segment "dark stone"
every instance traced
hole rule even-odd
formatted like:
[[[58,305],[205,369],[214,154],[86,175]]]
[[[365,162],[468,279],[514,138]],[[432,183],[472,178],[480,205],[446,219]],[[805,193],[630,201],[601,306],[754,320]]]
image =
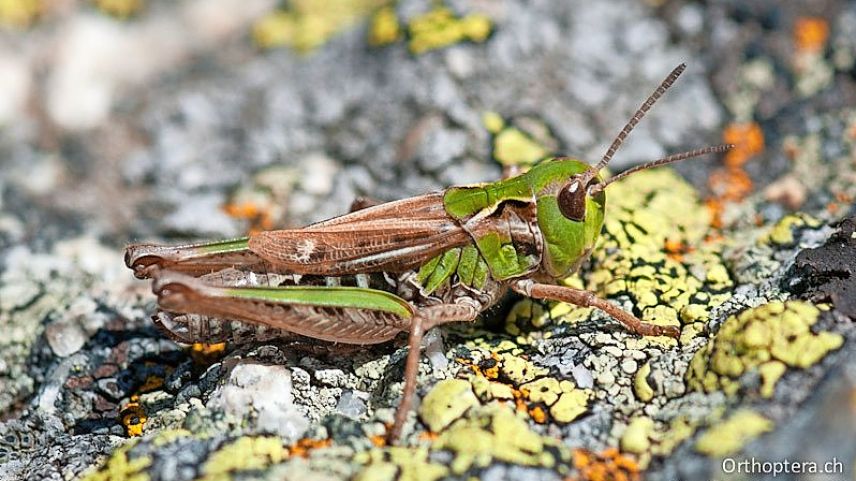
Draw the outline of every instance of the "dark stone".
[[[839,312],[856,320],[856,238],[853,233],[856,229],[856,218],[851,217],[843,220],[837,225],[838,229],[821,247],[804,250],[798,254],[790,276],[785,276],[784,288],[804,299],[816,302],[831,302]]]

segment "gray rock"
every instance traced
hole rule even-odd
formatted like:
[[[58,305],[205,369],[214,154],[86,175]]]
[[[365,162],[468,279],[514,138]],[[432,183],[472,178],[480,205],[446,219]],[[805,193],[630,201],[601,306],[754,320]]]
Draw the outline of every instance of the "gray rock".
[[[258,364],[250,362],[238,363],[232,370],[225,384],[213,393],[206,405],[207,409],[220,410],[239,419],[246,419],[252,414],[253,423],[256,429],[262,432],[271,432],[279,435],[290,442],[294,442],[301,437],[308,427],[308,422],[299,410],[295,407],[291,372],[283,366]]]

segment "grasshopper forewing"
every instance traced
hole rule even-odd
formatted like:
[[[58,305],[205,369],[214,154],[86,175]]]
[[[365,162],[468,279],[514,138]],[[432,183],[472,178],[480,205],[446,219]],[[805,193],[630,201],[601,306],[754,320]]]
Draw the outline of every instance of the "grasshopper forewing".
[[[387,342],[401,332],[409,332],[409,351],[406,362],[404,391],[388,438],[393,441],[399,436],[415,391],[421,340],[425,330],[444,323],[473,321],[509,289],[528,296],[600,309],[625,325],[633,334],[678,337],[680,328],[646,323],[591,292],[558,285],[556,281],[571,275],[592,252],[603,225],[606,182],[598,174],[641,118],[684,69],[683,64],[672,71],[627,124],[595,167],[572,158],[556,158],[540,163],[525,173],[490,183],[456,187],[416,197],[372,206],[302,228],[262,232],[243,238],[183,246],[129,245],[124,260],[139,278],[153,278],[153,290],[164,313],[155,317],[184,342],[205,342],[204,333],[218,331],[217,322],[240,322],[332,342],[366,344]],[[731,148],[725,145],[691,151],[660,159],[632,171]],[[194,321],[207,323],[205,328],[179,329],[175,324]]]

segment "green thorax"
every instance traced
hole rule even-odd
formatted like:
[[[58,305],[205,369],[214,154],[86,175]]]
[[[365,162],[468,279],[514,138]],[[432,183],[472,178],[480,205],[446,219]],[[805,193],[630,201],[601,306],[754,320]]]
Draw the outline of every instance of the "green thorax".
[[[485,260],[493,277],[498,280],[520,277],[540,268],[552,278],[562,278],[571,274],[595,245],[603,224],[605,201],[603,192],[587,199],[585,220],[579,222],[570,220],[563,216],[558,208],[557,193],[572,176],[586,171],[590,166],[576,159],[561,158],[542,162],[524,174],[500,181],[471,186],[449,188],[444,195],[444,203],[447,213],[464,225],[473,236],[481,257]],[[490,222],[490,218],[506,201],[516,201],[530,204],[534,202],[537,207],[537,228],[540,232],[543,248],[541,253],[526,252],[502,231],[485,229],[485,222]]]

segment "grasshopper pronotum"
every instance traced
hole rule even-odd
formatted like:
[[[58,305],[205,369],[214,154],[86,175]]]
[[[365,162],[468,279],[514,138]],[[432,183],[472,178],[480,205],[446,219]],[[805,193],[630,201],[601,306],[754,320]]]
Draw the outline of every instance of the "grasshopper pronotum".
[[[598,308],[624,324],[632,332],[647,336],[679,336],[679,328],[646,323],[589,291],[558,285],[554,282],[573,274],[593,250],[603,225],[606,186],[637,171],[709,153],[725,152],[731,145],[714,146],[673,155],[631,169],[606,181],[597,174],[605,167],[631,130],[685,69],[684,63],[674,69],[633,115],[595,167],[573,158],[554,158],[535,165],[528,172],[491,183],[456,187],[415,197],[361,208],[345,215],[297,229],[260,232],[245,238],[181,246],[138,244],[127,247],[125,261],[138,278],[151,278],[161,312],[154,318],[173,338],[185,342],[214,342],[213,336],[235,328],[233,321],[266,328],[332,342],[359,344],[386,343],[402,332],[409,332],[409,351],[406,362],[404,391],[388,439],[395,442],[412,404],[418,367],[420,344],[425,330],[450,322],[471,322],[509,289],[526,296]]]

